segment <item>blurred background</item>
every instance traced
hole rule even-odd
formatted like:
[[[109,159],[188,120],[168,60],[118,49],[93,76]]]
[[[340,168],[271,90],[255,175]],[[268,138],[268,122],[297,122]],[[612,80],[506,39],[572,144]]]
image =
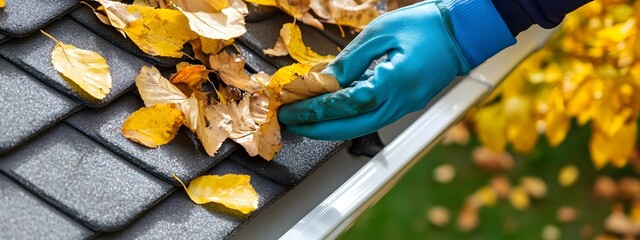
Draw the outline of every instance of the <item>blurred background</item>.
[[[640,159],[637,141],[638,115],[640,111],[640,1],[597,0],[567,16],[547,45],[520,63],[493,94],[446,134],[444,142],[430,152],[403,177],[396,187],[360,218],[341,238],[348,239],[639,239],[640,229]]]

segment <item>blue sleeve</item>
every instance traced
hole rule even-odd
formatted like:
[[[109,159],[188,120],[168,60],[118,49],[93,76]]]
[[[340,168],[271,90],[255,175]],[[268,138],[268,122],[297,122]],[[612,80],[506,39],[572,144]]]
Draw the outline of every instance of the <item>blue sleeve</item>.
[[[493,4],[505,22],[513,36],[515,36],[528,28],[532,25],[537,24],[545,28],[552,28],[558,25],[563,19],[565,15],[584,5],[592,0],[492,0]]]

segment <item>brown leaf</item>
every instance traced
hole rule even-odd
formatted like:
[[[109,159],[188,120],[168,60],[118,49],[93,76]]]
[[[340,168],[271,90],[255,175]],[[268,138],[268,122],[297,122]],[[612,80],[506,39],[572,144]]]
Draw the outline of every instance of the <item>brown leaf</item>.
[[[296,102],[305,99],[317,96],[322,94],[336,91],[342,89],[336,78],[330,75],[314,72],[312,72],[307,74],[300,76],[291,82],[283,86],[283,88],[280,92],[280,99],[284,105],[285,104]]]
[[[473,150],[472,157],[473,161],[475,165],[484,170],[492,172],[502,171],[509,170],[513,167],[514,161],[512,156],[508,152],[496,153],[489,149],[485,147],[477,147]]]
[[[263,53],[267,55],[272,57],[285,56],[289,54],[289,53],[283,40],[282,37],[278,37],[274,47],[270,49],[263,50]]]
[[[616,194],[617,193],[617,189],[616,182],[609,177],[607,176],[599,176],[596,180],[594,184],[594,188],[593,190],[595,195],[604,198],[608,199],[612,199]]]
[[[198,119],[199,121],[196,133],[202,144],[205,150],[209,156],[214,156],[222,145],[222,144],[230,135],[233,129],[233,122],[229,112],[231,112],[230,108],[235,106],[235,101],[228,104],[209,105],[205,107],[203,102],[199,103],[201,114]]]
[[[264,89],[264,86],[259,82],[252,78],[246,73],[244,68],[246,59],[240,55],[233,54],[229,54],[223,51],[216,55],[211,55],[209,61],[212,69],[218,73],[220,77],[225,83],[250,93],[254,93]]]
[[[578,217],[578,211],[576,208],[567,206],[563,206],[558,209],[556,213],[556,218],[561,222],[566,223],[575,221]]]
[[[204,65],[192,65],[184,62],[177,65],[177,72],[170,77],[170,82],[176,85],[181,83],[185,84],[189,87],[194,90],[202,90],[202,84],[208,80],[209,80],[208,75],[209,72]]]
[[[250,156],[260,155],[266,160],[272,160],[277,152],[281,149],[282,145],[280,133],[280,128],[276,114],[270,114],[269,109],[269,104],[270,98],[265,94],[247,94],[240,102],[235,110],[231,114],[234,124],[234,128],[230,136],[234,141],[243,146]]]

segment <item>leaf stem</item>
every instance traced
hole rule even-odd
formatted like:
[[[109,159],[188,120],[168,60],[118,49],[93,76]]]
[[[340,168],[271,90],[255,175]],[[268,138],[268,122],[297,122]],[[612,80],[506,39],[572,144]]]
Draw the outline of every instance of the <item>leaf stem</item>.
[[[53,41],[57,43],[58,44],[62,45],[62,43],[54,37],[51,35],[42,30],[40,30],[42,34],[43,34],[49,38]]]

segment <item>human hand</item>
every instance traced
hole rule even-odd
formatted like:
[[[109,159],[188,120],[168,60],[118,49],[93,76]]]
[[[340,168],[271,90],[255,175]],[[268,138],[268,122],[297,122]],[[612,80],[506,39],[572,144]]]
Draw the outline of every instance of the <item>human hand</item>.
[[[454,39],[446,9],[442,11],[434,1],[425,1],[384,14],[371,22],[322,72],[336,77],[343,89],[337,91],[283,106],[279,112],[279,120],[292,133],[317,139],[332,140],[348,139],[368,134],[394,122],[408,113],[423,109],[427,103],[458,75],[468,74],[469,66]],[[373,72],[367,70],[371,63],[386,55],[387,59],[376,66]]]

